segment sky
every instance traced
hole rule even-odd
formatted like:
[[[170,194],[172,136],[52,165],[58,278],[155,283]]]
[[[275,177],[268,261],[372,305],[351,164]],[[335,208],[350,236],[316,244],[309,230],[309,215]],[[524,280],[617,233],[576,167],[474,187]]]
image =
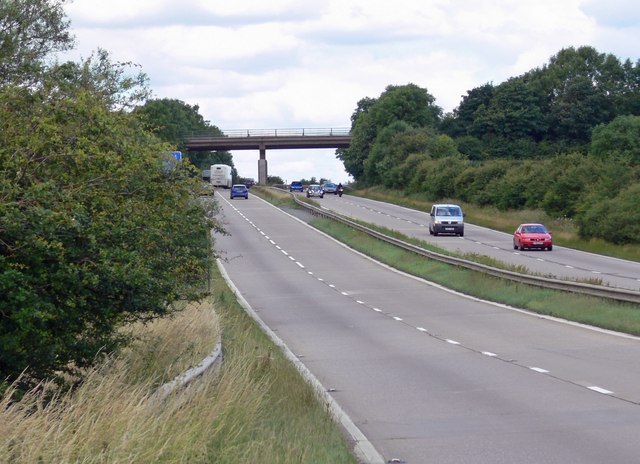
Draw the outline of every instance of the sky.
[[[545,64],[563,48],[590,45],[600,52],[637,62],[640,48],[640,2],[633,0],[186,0],[73,0],[64,7],[76,40],[75,58],[87,58],[99,48],[109,51],[112,61],[134,62],[147,75],[154,98],[178,99],[192,106],[197,105],[203,118],[222,130],[349,128],[358,100],[379,97],[387,86],[413,83],[427,90],[446,114],[456,108],[467,91],[487,83],[497,84]],[[299,179],[322,178],[344,183],[351,180],[332,149],[267,150],[268,173],[288,182]],[[232,151],[234,164],[241,176],[258,179],[258,151]]]

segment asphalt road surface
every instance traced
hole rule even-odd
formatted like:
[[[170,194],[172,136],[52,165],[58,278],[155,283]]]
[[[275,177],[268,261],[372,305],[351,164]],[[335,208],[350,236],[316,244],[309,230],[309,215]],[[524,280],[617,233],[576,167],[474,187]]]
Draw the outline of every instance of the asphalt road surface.
[[[217,195],[230,236],[215,236],[215,246],[224,261],[224,269],[248,303],[323,385],[386,461],[396,459],[408,463],[510,463],[631,463],[640,461],[640,340],[536,316],[522,311],[469,298],[387,268],[356,253],[256,197],[233,200]]]

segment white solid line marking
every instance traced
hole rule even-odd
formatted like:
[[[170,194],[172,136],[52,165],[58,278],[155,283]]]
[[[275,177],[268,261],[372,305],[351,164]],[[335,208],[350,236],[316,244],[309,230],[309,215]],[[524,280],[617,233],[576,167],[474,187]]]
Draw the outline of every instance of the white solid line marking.
[[[596,386],[589,386],[587,388],[593,391],[603,394],[609,395],[613,394],[613,392]]]
[[[486,351],[483,351],[482,354],[490,357],[495,357],[498,356],[494,353]]]
[[[460,343],[456,341],[450,339],[446,339],[446,342],[454,345],[459,345]]]
[[[601,274],[601,272],[599,271],[592,271],[593,274]]]
[[[565,265],[565,267],[570,269],[574,269],[574,267],[569,265]]]
[[[535,367],[530,367],[529,369],[534,371],[536,372],[543,373],[547,373],[550,371],[541,368]]]

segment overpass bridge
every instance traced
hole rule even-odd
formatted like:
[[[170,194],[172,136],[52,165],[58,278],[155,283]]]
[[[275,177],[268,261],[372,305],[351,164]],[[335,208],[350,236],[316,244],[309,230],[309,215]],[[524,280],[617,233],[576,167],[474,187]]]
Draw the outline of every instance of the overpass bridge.
[[[258,183],[264,185],[267,181],[267,170],[266,149],[301,149],[324,148],[345,148],[350,146],[351,142],[350,129],[340,128],[319,129],[313,128],[301,129],[259,129],[233,130],[223,131],[222,135],[208,133],[193,133],[185,137],[185,146],[188,150],[203,151],[259,150],[258,169]]]

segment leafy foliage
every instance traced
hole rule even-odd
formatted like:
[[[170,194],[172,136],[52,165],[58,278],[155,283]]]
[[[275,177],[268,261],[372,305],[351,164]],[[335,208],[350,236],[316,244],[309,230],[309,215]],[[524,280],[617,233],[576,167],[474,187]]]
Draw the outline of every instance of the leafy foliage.
[[[338,158],[342,160],[346,170],[357,180],[375,183],[380,172],[388,168],[388,160],[382,160],[383,156],[378,155],[379,160],[370,160],[365,167],[365,162],[373,151],[376,144],[375,151],[381,153],[387,148],[392,137],[391,132],[403,131],[408,128],[437,127],[442,110],[434,104],[435,99],[428,91],[413,84],[408,84],[403,86],[388,86],[378,99],[372,99],[368,98],[360,101],[352,117],[352,142],[349,148],[336,151]],[[386,129],[392,125],[397,129]]]
[[[347,171],[362,185],[380,185],[413,194],[423,194],[432,201],[454,198],[481,205],[492,205],[499,209],[540,208],[553,217],[575,219],[585,237],[600,237],[621,243],[640,242],[640,233],[631,225],[616,233],[607,229],[612,222],[606,219],[601,225],[596,219],[608,217],[613,202],[631,202],[635,197],[634,187],[640,180],[640,62],[621,61],[613,55],[600,53],[590,46],[562,49],[545,65],[496,85],[488,83],[468,91],[457,108],[443,117],[427,91],[411,84],[401,87],[389,86],[378,99],[367,98],[360,101],[352,116],[352,143],[350,148],[336,151]]]
[[[174,146],[179,150],[185,151],[184,140],[188,134],[205,132],[215,136],[222,135],[222,131],[217,127],[212,125],[199,114],[199,105],[190,105],[178,99],[148,99],[143,106],[136,108],[136,112],[144,116],[148,123],[148,129],[162,140]],[[232,156],[228,151],[194,151],[188,150],[187,155],[190,162],[201,169],[208,169],[213,164],[226,164],[232,166],[235,178],[237,177]]]
[[[43,68],[42,61],[51,52],[69,50],[73,44],[73,39],[68,32],[68,21],[65,21],[63,7],[67,0],[3,0],[0,4],[0,85],[5,85],[12,82],[17,84],[37,82],[37,77]]]
[[[206,294],[205,282],[211,264],[210,227],[222,230],[215,220],[215,204],[205,208],[196,195],[200,184],[193,176],[193,167],[162,154],[172,149],[147,130],[141,117],[129,109],[148,95],[144,74],[130,74],[130,65],[110,62],[107,52],[100,51],[82,63],[66,63],[46,68],[41,63],[37,85],[23,85],[15,80],[0,86],[0,315],[0,377],[27,388],[46,378],[65,379],[94,362],[98,354],[118,348],[125,340],[118,335],[118,327],[133,321],[145,321],[172,313],[181,301],[197,300]]]

